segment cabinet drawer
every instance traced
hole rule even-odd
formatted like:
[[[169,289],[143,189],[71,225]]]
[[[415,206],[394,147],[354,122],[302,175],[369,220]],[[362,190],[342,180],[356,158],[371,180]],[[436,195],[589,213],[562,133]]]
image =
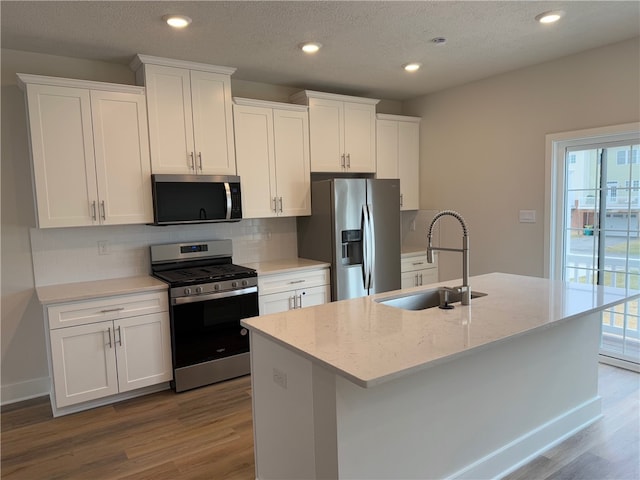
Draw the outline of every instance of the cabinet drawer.
[[[136,316],[165,311],[168,311],[168,297],[165,291],[128,295],[122,295],[82,301],[51,305],[47,309],[49,325],[51,329],[87,324],[102,321]]]
[[[258,276],[258,290],[260,295],[276,293],[298,289],[330,284],[329,269],[325,268],[316,270],[307,270],[299,272]]]
[[[418,270],[430,269],[437,268],[438,263],[437,255],[434,254],[434,262],[428,264],[426,254],[419,254],[413,256],[401,258],[401,272],[406,272]]]

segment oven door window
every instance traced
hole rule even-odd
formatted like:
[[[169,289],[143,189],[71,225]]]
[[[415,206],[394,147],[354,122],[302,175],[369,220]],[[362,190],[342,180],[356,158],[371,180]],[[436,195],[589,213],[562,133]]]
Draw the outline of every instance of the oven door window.
[[[240,325],[240,320],[258,315],[258,293],[252,293],[217,299],[172,306],[172,323],[174,355],[174,367],[179,368],[242,353],[249,352],[249,336],[247,330]]]

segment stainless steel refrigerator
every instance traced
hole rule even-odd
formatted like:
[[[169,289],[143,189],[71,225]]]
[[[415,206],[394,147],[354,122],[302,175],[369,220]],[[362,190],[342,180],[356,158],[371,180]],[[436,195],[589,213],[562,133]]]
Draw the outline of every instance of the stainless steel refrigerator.
[[[331,280],[332,300],[340,300],[393,290],[401,288],[400,259],[400,180],[394,179],[338,178],[312,182],[311,191],[312,214],[308,217],[297,217],[298,237],[298,256],[331,263]]]

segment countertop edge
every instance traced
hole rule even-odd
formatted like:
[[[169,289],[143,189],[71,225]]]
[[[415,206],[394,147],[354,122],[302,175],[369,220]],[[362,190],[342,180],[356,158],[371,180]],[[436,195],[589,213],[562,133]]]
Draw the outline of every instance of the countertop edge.
[[[124,295],[164,290],[168,290],[168,284],[149,275],[140,275],[142,276],[126,277],[60,284],[41,286],[35,288],[39,302],[43,305],[86,300],[94,298],[100,298],[112,296]]]
[[[294,258],[292,259],[276,260],[261,262],[239,262],[239,264],[257,271],[259,276],[274,275],[296,272],[301,272],[310,270],[314,270],[326,268],[330,268],[330,264],[331,263],[302,258]]]

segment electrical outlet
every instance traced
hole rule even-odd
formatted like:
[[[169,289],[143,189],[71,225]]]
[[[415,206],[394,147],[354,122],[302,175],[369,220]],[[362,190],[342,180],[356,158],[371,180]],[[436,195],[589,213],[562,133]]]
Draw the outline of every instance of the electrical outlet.
[[[285,389],[287,388],[287,377],[286,373],[274,367],[273,372],[273,377],[274,383],[275,383]]]
[[[109,242],[105,240],[106,241],[98,241],[98,251],[99,255],[107,255],[111,254],[111,250],[110,247]]]

